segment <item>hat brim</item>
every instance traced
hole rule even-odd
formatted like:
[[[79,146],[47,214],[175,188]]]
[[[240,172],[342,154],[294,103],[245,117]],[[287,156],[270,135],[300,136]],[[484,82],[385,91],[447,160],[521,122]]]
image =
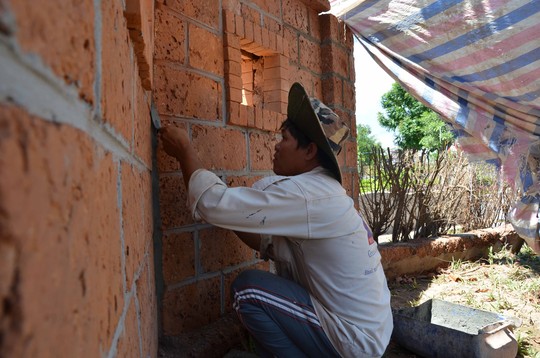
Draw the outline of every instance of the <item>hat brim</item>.
[[[287,118],[291,120],[298,128],[303,133],[311,140],[331,159],[333,166],[333,172],[340,183],[342,183],[342,175],[336,155],[332,150],[321,124],[311,104],[310,99],[302,85],[298,83],[294,83],[291,87],[288,97]]]

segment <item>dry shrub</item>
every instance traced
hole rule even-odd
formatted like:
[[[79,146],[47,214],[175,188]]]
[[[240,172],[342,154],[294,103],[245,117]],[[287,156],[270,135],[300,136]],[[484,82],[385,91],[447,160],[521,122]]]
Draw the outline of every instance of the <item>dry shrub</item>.
[[[487,164],[470,163],[461,151],[448,150],[431,153],[412,151],[393,151],[376,148],[369,156],[370,165],[360,165],[360,210],[372,228],[375,239],[391,229],[392,242],[404,241],[446,234],[452,229],[460,228],[464,231],[491,227],[505,222],[505,218],[511,203],[517,199],[517,192],[508,187],[500,178],[495,167]]]

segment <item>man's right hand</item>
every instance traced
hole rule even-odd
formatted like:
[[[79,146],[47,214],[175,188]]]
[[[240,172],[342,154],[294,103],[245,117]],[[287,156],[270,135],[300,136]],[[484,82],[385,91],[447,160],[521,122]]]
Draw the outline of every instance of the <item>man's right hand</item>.
[[[197,154],[191,144],[186,130],[176,126],[177,125],[168,125],[159,130],[159,135],[165,152],[169,155],[177,159],[180,163],[181,168],[185,185],[189,191],[189,181],[193,173],[197,170],[203,168]]]
[[[189,138],[186,130],[179,127],[173,124],[163,127],[159,131],[159,135],[161,139],[163,146],[164,151],[169,155],[174,157],[179,160],[181,160],[182,154],[190,144]]]

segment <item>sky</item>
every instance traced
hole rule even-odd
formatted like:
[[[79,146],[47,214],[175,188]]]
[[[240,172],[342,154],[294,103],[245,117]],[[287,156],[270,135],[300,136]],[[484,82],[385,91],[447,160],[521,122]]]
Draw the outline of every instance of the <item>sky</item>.
[[[380,101],[382,95],[390,90],[391,86],[394,81],[369,55],[359,42],[355,39],[354,48],[354,52],[356,76],[356,120],[357,124],[368,125],[371,129],[373,136],[380,142],[383,147],[395,147],[393,140],[394,136],[392,132],[386,130],[377,122],[377,113],[383,111]]]

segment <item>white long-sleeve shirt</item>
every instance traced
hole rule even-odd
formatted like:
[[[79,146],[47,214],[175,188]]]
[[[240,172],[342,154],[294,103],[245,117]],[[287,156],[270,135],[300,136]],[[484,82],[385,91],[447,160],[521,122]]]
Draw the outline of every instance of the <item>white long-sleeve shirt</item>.
[[[369,229],[340,184],[319,166],[310,172],[291,177],[273,176],[262,179],[249,188],[244,187],[228,188],[212,171],[198,170],[192,176],[189,183],[190,208],[195,219],[231,230],[261,234],[261,254],[275,261],[278,273],[298,283],[308,291],[323,328],[336,350],[344,357],[375,357],[383,354],[391,336],[393,325],[390,304],[390,296],[376,243],[372,238]]]

